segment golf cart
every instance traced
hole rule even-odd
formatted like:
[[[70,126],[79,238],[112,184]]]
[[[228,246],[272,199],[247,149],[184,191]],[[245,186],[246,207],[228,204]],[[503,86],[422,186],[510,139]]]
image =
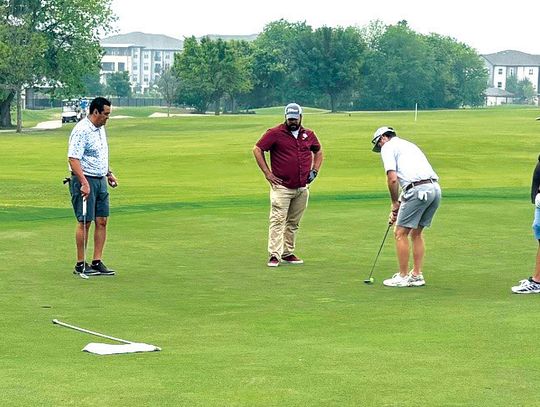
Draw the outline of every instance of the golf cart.
[[[61,115],[62,123],[74,122],[74,123],[78,122],[81,118],[79,104],[78,100],[72,99],[62,101],[62,111]]]

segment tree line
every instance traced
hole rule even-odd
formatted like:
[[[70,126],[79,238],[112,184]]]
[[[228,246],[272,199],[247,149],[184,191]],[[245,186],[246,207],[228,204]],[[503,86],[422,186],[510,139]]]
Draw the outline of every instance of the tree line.
[[[183,52],[177,54],[170,70],[164,72],[156,85],[169,104],[189,105],[202,112],[212,107],[216,112],[241,110],[286,104],[291,101],[332,110],[387,109],[411,109],[416,103],[423,108],[452,108],[481,105],[487,81],[487,73],[481,58],[472,48],[451,38],[434,34],[425,35],[417,33],[403,21],[388,26],[376,20],[364,27],[323,27],[314,29],[305,22],[279,20],[267,24],[261,34],[252,42],[193,37],[185,39]],[[23,89],[36,86],[47,87],[54,98],[85,94],[91,83],[97,90],[101,86],[98,80],[102,53],[99,39],[110,31],[115,18],[111,10],[111,0],[0,0],[0,127],[11,127],[11,107],[17,106],[17,128],[21,129],[21,93]],[[120,72],[108,77],[108,88],[112,93],[129,92],[128,73]]]
[[[304,22],[297,23],[280,20],[269,23],[253,42],[192,37],[185,40],[183,52],[176,55],[174,63],[169,72],[164,73],[157,85],[169,102],[192,106],[202,113],[212,106],[218,115],[225,105],[229,111],[279,105],[292,101],[311,106],[336,110],[381,110],[414,108],[416,103],[423,108],[453,108],[484,105],[483,92],[487,86],[488,74],[481,58],[473,48],[452,38],[435,34],[423,35],[412,30],[404,20],[394,25],[385,25],[379,21],[374,21],[364,27],[323,27],[314,29]]]

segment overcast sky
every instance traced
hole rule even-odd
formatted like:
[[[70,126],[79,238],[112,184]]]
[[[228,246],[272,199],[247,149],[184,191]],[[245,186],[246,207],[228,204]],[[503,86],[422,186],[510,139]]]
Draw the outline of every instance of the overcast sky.
[[[388,25],[406,19],[413,30],[424,34],[435,33],[452,37],[471,46],[483,54],[512,49],[534,54],[540,54],[540,0],[503,1],[499,0],[347,0],[271,0],[267,1],[221,0],[112,0],[113,10],[118,17],[116,25],[119,34],[135,31],[166,35],[180,39],[194,35],[198,37],[208,34],[243,35],[259,33],[267,23],[283,18],[290,22],[305,21],[314,28],[322,26],[364,26],[372,20],[380,20]]]

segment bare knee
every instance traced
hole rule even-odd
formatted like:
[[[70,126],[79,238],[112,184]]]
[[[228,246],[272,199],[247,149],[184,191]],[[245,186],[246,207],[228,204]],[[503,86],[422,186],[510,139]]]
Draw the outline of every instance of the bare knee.
[[[422,239],[422,234],[423,228],[419,228],[417,229],[413,229],[411,232],[411,239],[414,240]]]
[[[107,222],[108,218],[106,217],[96,217],[95,224],[96,224],[96,228],[104,228],[107,226]]]
[[[397,226],[394,232],[394,236],[397,241],[405,239],[407,239],[408,236],[411,230],[411,229],[401,227]]]

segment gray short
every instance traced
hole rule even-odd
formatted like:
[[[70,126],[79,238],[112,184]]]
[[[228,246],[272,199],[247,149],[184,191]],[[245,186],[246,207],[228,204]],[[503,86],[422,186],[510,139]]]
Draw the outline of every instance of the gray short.
[[[87,177],[90,187],[90,194],[87,199],[87,212],[86,221],[89,222],[94,221],[96,217],[109,217],[109,195],[107,187],[107,180],[105,176],[103,177]],[[80,191],[81,185],[77,177],[72,175],[70,182],[70,191],[72,204],[76,218],[80,222],[84,221],[82,213],[82,196]]]
[[[441,189],[438,183],[436,182],[416,186],[401,194],[401,203],[396,223],[399,226],[407,228],[416,229],[419,227],[429,227],[436,211],[440,204],[441,196]]]

